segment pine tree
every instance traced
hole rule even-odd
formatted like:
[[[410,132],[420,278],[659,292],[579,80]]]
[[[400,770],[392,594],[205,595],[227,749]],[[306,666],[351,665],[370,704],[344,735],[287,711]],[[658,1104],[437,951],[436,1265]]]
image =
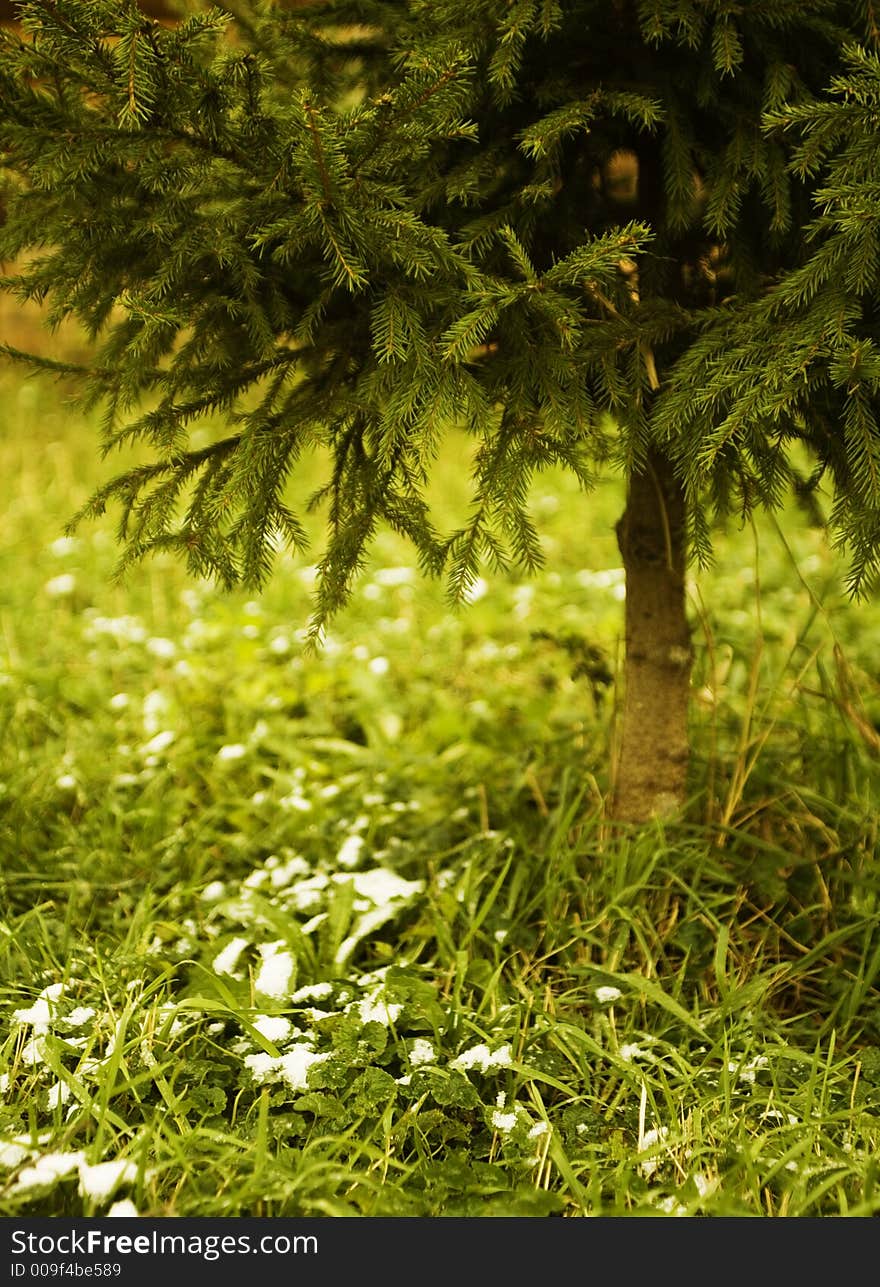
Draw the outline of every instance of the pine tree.
[[[715,516],[779,504],[796,477],[791,447],[806,444],[816,463],[806,488],[831,479],[833,529],[852,551],[852,588],[868,585],[880,562],[878,279],[880,40],[872,6],[824,0],[347,0],[195,6],[171,28],[150,21],[131,0],[35,0],[20,5],[22,32],[4,31],[0,48],[0,133],[6,204],[0,258],[25,265],[2,283],[22,298],[46,301],[49,324],[75,315],[95,343],[87,370],[35,358],[37,365],[80,376],[86,401],[103,408],[104,449],[145,440],[153,459],[102,487],[84,514],[119,505],[123,568],[157,548],[177,551],[193,573],[259,587],[280,542],[303,549],[304,525],[284,496],[300,454],[319,444],[329,452],[328,535],[314,603],[314,637],[344,604],[380,523],[409,537],[426,572],[447,574],[452,599],[464,597],[483,565],[538,567],[542,549],[527,506],[533,475],[552,464],[570,469],[588,491],[600,470],[624,470],[629,494],[617,532],[627,577],[625,707],[612,813],[631,822],[678,809],[686,798],[691,647],[683,590],[688,559],[708,559]],[[474,503],[467,524],[447,536],[435,531],[424,495],[439,437],[453,426],[474,436]],[[207,446],[192,446],[191,426],[220,411],[230,432]]]

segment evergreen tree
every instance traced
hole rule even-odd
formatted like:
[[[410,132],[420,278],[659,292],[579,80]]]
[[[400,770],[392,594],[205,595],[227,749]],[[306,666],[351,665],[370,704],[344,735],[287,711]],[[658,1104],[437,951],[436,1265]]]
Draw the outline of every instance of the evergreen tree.
[[[831,523],[852,551],[853,588],[868,584],[880,559],[877,309],[880,68],[872,6],[824,0],[322,0],[285,6],[254,0],[197,8],[168,28],[147,19],[132,0],[35,0],[20,5],[22,33],[4,32],[0,49],[0,132],[6,203],[0,257],[26,265],[3,283],[23,298],[47,301],[50,324],[74,314],[94,339],[94,359],[81,374],[87,401],[104,407],[104,448],[146,440],[153,460],[114,479],[90,500],[88,515],[118,502],[124,566],[156,548],[178,551],[193,573],[259,586],[280,542],[304,548],[303,521],[285,502],[286,483],[301,454],[318,444],[329,450],[328,536],[315,598],[314,635],[344,603],[381,522],[412,539],[426,572],[447,572],[452,598],[463,596],[483,565],[538,567],[542,551],[526,502],[535,471],[562,464],[589,489],[599,469],[625,470],[629,497],[617,531],[627,577],[625,703],[612,812],[630,822],[677,809],[685,799],[691,646],[683,594],[687,559],[709,557],[714,516],[778,504],[796,476],[790,447],[806,443],[816,462],[808,488],[827,476],[835,489]],[[474,504],[467,524],[449,536],[435,530],[423,495],[439,437],[453,426],[474,435]],[[221,411],[230,431],[206,447],[191,445],[191,425]]]

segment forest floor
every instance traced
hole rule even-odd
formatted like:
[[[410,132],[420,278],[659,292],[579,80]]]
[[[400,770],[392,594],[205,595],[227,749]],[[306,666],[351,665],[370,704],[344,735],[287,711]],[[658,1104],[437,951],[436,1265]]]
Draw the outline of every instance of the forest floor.
[[[0,465],[0,1216],[139,1214],[156,1216],[867,1215],[880,1212],[880,873],[877,862],[880,763],[879,600],[850,604],[841,559],[795,505],[757,527],[719,531],[714,567],[697,573],[688,593],[695,638],[693,799],[682,822],[616,830],[604,816],[616,732],[624,586],[612,528],[622,502],[617,478],[587,497],[563,474],[542,476],[532,492],[547,568],[531,580],[486,572],[462,610],[448,608],[442,584],[420,578],[411,551],[390,533],[377,539],[370,565],[318,654],[305,649],[313,568],[283,555],[264,593],[223,593],[158,557],[116,583],[113,515],[65,536],[64,524],[115,462],[98,463],[96,426],[65,406],[59,388],[5,379]],[[450,522],[468,505],[462,442],[452,441],[437,463],[437,521]],[[318,460],[296,487],[304,497],[321,476]]]

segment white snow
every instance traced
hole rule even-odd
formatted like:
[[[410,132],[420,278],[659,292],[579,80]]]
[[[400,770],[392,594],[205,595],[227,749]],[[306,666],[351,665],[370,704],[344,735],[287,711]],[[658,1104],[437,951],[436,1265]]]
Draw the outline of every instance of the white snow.
[[[487,1072],[490,1068],[511,1066],[512,1061],[510,1044],[503,1045],[492,1054],[487,1045],[480,1043],[461,1053],[451,1062],[450,1066],[463,1071],[475,1068],[482,1072]]]
[[[46,998],[41,997],[28,1009],[18,1009],[13,1012],[13,1018],[23,1025],[32,1025],[35,1034],[43,1034],[48,1032],[52,1017],[52,1010]]]
[[[283,1080],[294,1090],[304,1090],[308,1088],[307,1076],[309,1068],[328,1059],[330,1054],[318,1054],[306,1043],[300,1043],[278,1058],[262,1053],[245,1056],[244,1063],[250,1069],[256,1081],[261,1082]]]
[[[241,954],[250,943],[246,938],[236,937],[231,940],[214,959],[213,964],[214,971],[219,974],[225,974],[236,978],[236,967]]]
[[[421,1038],[417,1038],[410,1049],[409,1054],[410,1063],[414,1066],[419,1066],[428,1064],[432,1064],[436,1061],[436,1057],[434,1049],[432,1045],[428,1040]]]
[[[61,982],[47,986],[42,990],[31,1007],[27,1009],[18,1009],[13,1012],[13,1018],[23,1025],[28,1024],[33,1026],[33,1036],[39,1036],[48,1032],[54,1012],[53,1002],[57,1001],[63,994],[64,986]]]
[[[334,877],[335,882],[351,880],[358,895],[369,900],[378,906],[396,901],[409,899],[424,889],[423,880],[409,881],[385,868],[374,868],[367,871],[350,874],[338,872]]]
[[[17,1190],[49,1185],[71,1173],[84,1161],[84,1153],[80,1151],[70,1153],[56,1152],[45,1154],[35,1160],[33,1164],[23,1169],[17,1177],[12,1189]]]
[[[295,810],[301,812],[309,812],[312,808],[312,803],[298,791],[295,790],[279,799],[278,803],[280,807],[286,810]]]
[[[307,985],[294,992],[290,998],[292,1002],[297,1003],[309,1000],[318,1000],[332,995],[333,989],[333,985],[328,982],[321,982],[313,984]]]
[[[176,733],[172,730],[164,730],[157,733],[148,741],[139,748],[142,755],[151,755],[158,754],[167,749],[174,741],[176,737]]]
[[[154,689],[145,695],[142,702],[142,717],[144,730],[148,734],[155,734],[159,732],[170,707],[170,701],[167,694],[158,689]]]
[[[386,587],[395,587],[412,583],[415,578],[414,570],[409,566],[379,568],[374,572],[373,579],[376,584]]]
[[[362,1023],[377,1022],[386,1026],[393,1023],[398,1019],[403,1007],[399,1004],[389,1004],[380,992],[374,992],[363,998],[356,1004]]]
[[[97,1013],[93,1007],[82,1006],[78,1006],[64,1017],[64,1022],[71,1027],[78,1027],[82,1026],[90,1020]]]
[[[344,964],[360,941],[374,930],[380,927],[393,917],[395,909],[388,906],[375,908],[371,911],[360,916],[355,923],[352,934],[347,937],[340,945],[334,957],[337,964]]]
[[[44,590],[47,595],[51,597],[65,597],[73,594],[76,588],[76,579],[74,575],[70,573],[65,573],[50,579],[44,586]]]
[[[620,999],[623,994],[619,988],[612,986],[601,986],[596,989],[595,994],[597,1001],[601,1004],[610,1004]]]
[[[639,1152],[645,1151],[654,1148],[665,1140],[669,1133],[668,1127],[660,1126],[646,1131],[639,1142]],[[660,1164],[660,1158],[646,1158],[638,1167],[645,1178],[650,1178],[658,1168]]]
[[[60,1081],[56,1081],[53,1085],[49,1087],[46,1097],[46,1107],[48,1111],[51,1111],[67,1102],[70,1098],[71,1092],[69,1085]]]
[[[284,950],[283,940],[276,943],[260,945],[259,951],[262,959],[262,963],[256,977],[254,985],[256,992],[264,996],[279,999],[287,995],[290,980],[295,968],[295,963],[290,951]]]
[[[273,888],[281,888],[289,885],[296,877],[305,875],[310,869],[305,859],[295,854],[285,862],[277,861],[273,863],[271,859],[267,860],[266,866],[269,871],[270,882]]]
[[[131,1199],[123,1199],[113,1203],[107,1212],[107,1216],[112,1217],[132,1218],[136,1217],[140,1214]]]
[[[275,1044],[281,1043],[289,1037],[293,1026],[291,1021],[282,1016],[259,1016],[253,1023],[253,1027],[264,1037],[269,1041]]]
[[[146,647],[147,651],[152,655],[160,659],[171,659],[176,655],[177,649],[176,645],[172,640],[161,637],[152,637],[147,640]]]
[[[645,1051],[635,1043],[627,1043],[620,1047],[618,1052],[621,1059],[628,1062],[635,1060],[645,1055]]]
[[[515,1127],[517,1123],[517,1116],[516,1112],[512,1112],[506,1113],[496,1109],[492,1114],[491,1118],[491,1122],[494,1128],[503,1133],[510,1133]]]
[[[361,835],[352,834],[347,837],[338,851],[336,860],[339,866],[346,868],[354,867],[357,863],[364,847],[364,839]]]
[[[79,1165],[79,1191],[81,1195],[96,1200],[110,1198],[121,1183],[134,1181],[137,1174],[137,1166],[132,1161],[119,1159],[107,1161],[91,1165],[81,1161]]]
[[[18,1166],[30,1156],[30,1149],[20,1142],[16,1141],[0,1143],[0,1166],[11,1168]]]

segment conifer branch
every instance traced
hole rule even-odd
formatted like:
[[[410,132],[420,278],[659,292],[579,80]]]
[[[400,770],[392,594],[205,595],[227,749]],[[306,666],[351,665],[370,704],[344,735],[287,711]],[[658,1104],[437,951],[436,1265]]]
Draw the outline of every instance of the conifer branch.
[[[299,5],[296,17],[250,0],[189,15],[171,30],[140,22],[135,6],[100,0],[29,0],[23,37],[0,41],[0,156],[7,181],[0,258],[23,265],[0,288],[49,304],[51,318],[76,317],[101,346],[91,368],[0,348],[0,355],[79,380],[107,412],[105,443],[141,440],[157,457],[154,481],[139,473],[104,497],[129,505],[131,559],[173,537],[169,515],[184,493],[192,500],[193,561],[227,580],[264,576],[269,528],[296,529],[277,492],[306,440],[331,452],[329,541],[318,617],[342,605],[378,522],[405,532],[434,571],[442,560],[466,578],[483,559],[534,566],[538,551],[524,493],[535,471],[556,462],[589,484],[594,466],[658,449],[670,456],[688,495],[694,548],[706,556],[714,514],[777,505],[789,480],[788,449],[806,446],[836,492],[831,521],[853,552],[853,586],[880,567],[880,343],[880,176],[875,138],[880,96],[876,0],[848,7],[821,0],[762,0],[762,5],[620,4],[610,25],[604,0],[565,0],[552,9],[524,0],[499,19],[498,6],[471,0]],[[449,546],[433,536],[422,494],[441,435],[455,424],[475,438],[475,522]],[[189,436],[196,417],[214,411],[242,432],[200,463]],[[370,21],[367,36],[339,34],[349,16]],[[630,178],[621,172],[620,155],[636,158]],[[718,248],[708,284],[706,246]]]
[[[331,181],[327,167],[321,138],[316,123],[314,111],[311,102],[307,99],[303,99],[303,107],[308,119],[308,128],[312,136],[315,156],[324,195],[325,207],[330,208],[333,203],[333,195]]]

